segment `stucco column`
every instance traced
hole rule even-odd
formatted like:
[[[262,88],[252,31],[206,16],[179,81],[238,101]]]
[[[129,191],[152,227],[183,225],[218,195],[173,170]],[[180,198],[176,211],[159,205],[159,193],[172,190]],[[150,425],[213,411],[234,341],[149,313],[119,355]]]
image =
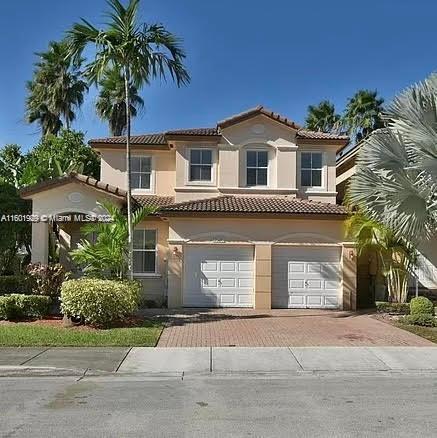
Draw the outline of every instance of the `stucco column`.
[[[271,244],[256,244],[255,247],[255,309],[271,309]]]
[[[296,152],[297,148],[296,146],[278,146],[277,151],[277,187],[282,189],[287,188],[292,189],[296,189],[297,185],[296,168],[297,156]]]
[[[356,253],[355,243],[345,242],[343,243],[342,258],[342,283],[343,305],[343,310],[356,310],[357,304],[357,251]]]
[[[177,245],[169,244],[170,251],[168,261],[168,308],[177,308],[182,307],[182,297],[183,265],[183,245]]]
[[[32,248],[31,261],[33,263],[41,263],[46,264],[48,263],[49,241],[48,242],[49,234],[48,222],[32,222],[32,235],[31,244]]]

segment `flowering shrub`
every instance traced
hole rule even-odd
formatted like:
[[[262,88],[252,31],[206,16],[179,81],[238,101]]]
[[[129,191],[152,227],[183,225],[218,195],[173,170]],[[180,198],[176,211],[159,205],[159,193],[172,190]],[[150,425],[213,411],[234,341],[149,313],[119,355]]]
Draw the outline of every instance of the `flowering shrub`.
[[[135,281],[122,281],[98,279],[87,278],[65,281],[61,289],[61,309],[63,313],[69,317],[79,318],[85,322],[94,325],[106,326],[113,322],[120,320],[129,315],[133,314],[138,307],[140,288],[140,284]]]
[[[40,295],[46,295],[52,297],[59,296],[60,292],[61,286],[67,275],[62,265],[58,264],[46,264],[37,263],[33,264],[29,264],[26,271],[33,281],[33,292]]]

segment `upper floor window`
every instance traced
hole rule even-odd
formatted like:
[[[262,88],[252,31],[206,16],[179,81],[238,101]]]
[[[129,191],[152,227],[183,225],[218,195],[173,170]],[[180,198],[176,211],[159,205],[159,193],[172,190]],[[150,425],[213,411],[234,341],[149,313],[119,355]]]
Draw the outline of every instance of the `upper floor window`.
[[[268,151],[262,150],[251,150],[247,151],[246,160],[246,166],[247,170],[246,177],[246,184],[249,186],[267,186],[268,176]]]
[[[322,152],[301,152],[301,185],[305,187],[322,187]]]
[[[212,181],[212,149],[191,149],[190,152],[189,175],[189,180],[193,182],[197,182],[201,181],[210,182]]]
[[[148,229],[138,229],[134,230],[133,239],[133,273],[156,273],[156,265],[157,251],[156,247],[157,243],[157,234],[156,230]]]
[[[131,157],[131,188],[136,189],[151,190],[151,185],[152,161],[151,157],[137,156]]]

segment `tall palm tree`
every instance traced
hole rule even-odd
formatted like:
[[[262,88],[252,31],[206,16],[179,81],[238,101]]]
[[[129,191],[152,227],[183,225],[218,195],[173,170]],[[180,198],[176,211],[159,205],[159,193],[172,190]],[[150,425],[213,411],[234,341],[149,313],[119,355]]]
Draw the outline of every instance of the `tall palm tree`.
[[[108,122],[111,135],[116,136],[120,136],[124,134],[126,130],[126,114],[124,78],[120,71],[113,67],[105,72],[103,77],[99,82],[100,92],[96,104],[96,111],[100,118]],[[138,89],[131,83],[129,86],[129,91],[130,111],[131,117],[136,117],[137,113],[137,108],[142,108],[144,105],[144,101],[138,94]]]
[[[358,205],[367,216],[385,224],[409,240],[417,242],[436,235],[437,229],[437,74],[432,74],[428,79],[415,85],[398,95],[388,107],[386,115],[388,126],[374,132],[364,141],[358,156],[356,173],[351,180],[348,197],[353,204]]]
[[[353,97],[349,99],[344,113],[342,119],[342,123],[352,137],[353,135],[356,141],[359,141],[366,137],[374,130],[382,127],[383,123],[381,117],[383,110],[383,106],[384,99],[378,97],[377,91],[365,90],[359,90]]]
[[[85,71],[88,78],[92,83],[97,83],[109,68],[117,68],[122,72],[125,85],[126,125],[126,173],[128,233],[128,268],[129,274],[132,278],[132,240],[133,230],[132,223],[131,188],[130,177],[131,151],[130,147],[131,125],[130,100],[129,85],[133,84],[138,88],[156,78],[166,79],[168,74],[179,86],[189,83],[190,79],[189,75],[183,64],[185,53],[181,45],[181,41],[160,24],[154,24],[140,23],[137,16],[138,12],[139,0],[130,0],[126,7],[118,0],[107,0],[110,10],[107,15],[108,23],[106,29],[99,29],[84,19],[79,23],[74,24],[72,29],[68,32],[67,37],[70,49],[69,53],[76,59],[80,58],[86,46],[92,46],[95,50],[94,60],[87,64]]]
[[[62,127],[62,122],[59,113],[55,113],[49,106],[45,94],[45,88],[35,81],[27,81],[26,86],[28,91],[28,95],[26,99],[26,121],[31,124],[37,122],[40,126],[43,137],[49,134],[57,135]]]
[[[86,82],[81,78],[80,65],[82,61],[79,57],[73,63],[72,58],[68,56],[68,47],[65,41],[58,42],[50,41],[48,51],[37,53],[40,59],[35,65],[36,67],[32,81],[28,83],[29,96],[26,103],[27,109],[27,119],[29,123],[39,121],[44,135],[49,134],[56,134],[64,123],[66,128],[70,129],[71,122],[76,118],[74,110],[83,104],[84,96],[88,89]]]
[[[305,124],[308,129],[316,131],[329,132],[335,130],[338,126],[340,120],[340,116],[335,111],[334,104],[327,100],[323,100],[317,105],[309,105],[307,111],[307,115]]]
[[[396,236],[394,232],[382,224],[366,217],[361,212],[357,212],[348,219],[346,226],[348,234],[355,242],[357,246],[358,255],[367,250],[375,252],[382,266],[382,272],[387,281],[387,286],[389,297],[392,301],[403,303],[406,302],[408,291],[408,285],[410,276],[413,272],[417,259],[417,255],[415,247],[409,242],[403,238]]]

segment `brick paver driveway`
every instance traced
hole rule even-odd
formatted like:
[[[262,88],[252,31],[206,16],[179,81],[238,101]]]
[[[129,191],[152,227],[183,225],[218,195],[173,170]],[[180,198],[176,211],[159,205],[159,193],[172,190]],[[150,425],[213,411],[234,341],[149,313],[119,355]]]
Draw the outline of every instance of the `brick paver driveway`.
[[[433,346],[433,343],[415,335],[375,319],[371,315],[337,311],[279,309],[264,311],[249,309],[233,309],[159,310],[151,309],[144,312],[145,316],[156,318],[165,321],[167,325],[162,334],[157,347],[241,346],[253,347],[260,346]]]

